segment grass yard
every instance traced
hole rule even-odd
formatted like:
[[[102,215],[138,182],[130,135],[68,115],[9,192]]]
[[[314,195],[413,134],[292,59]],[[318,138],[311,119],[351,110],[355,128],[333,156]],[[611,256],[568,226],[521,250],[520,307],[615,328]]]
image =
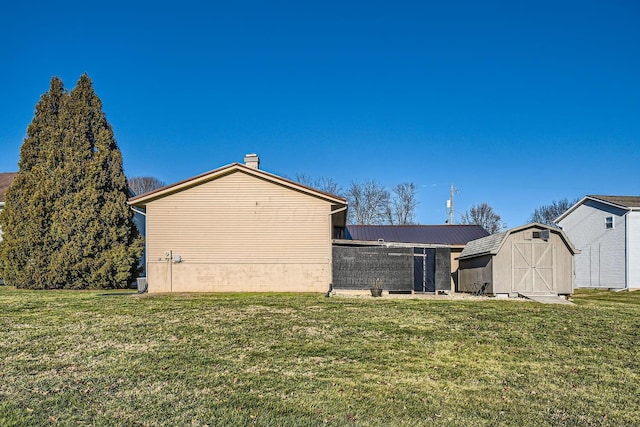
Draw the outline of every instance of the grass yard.
[[[385,298],[326,298],[322,295],[264,294],[228,294],[139,296],[121,292],[22,291],[0,286],[0,426],[66,425],[309,426],[331,425],[386,426],[390,425],[517,426],[640,426],[640,293],[580,292],[574,297],[575,306],[549,305],[515,301],[398,300]]]

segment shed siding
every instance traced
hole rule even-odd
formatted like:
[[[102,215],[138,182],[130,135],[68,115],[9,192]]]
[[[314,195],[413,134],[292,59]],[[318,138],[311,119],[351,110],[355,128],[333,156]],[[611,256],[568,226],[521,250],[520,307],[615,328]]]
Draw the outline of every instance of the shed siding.
[[[559,223],[580,253],[575,255],[575,287],[584,287],[625,288],[625,282],[625,211],[592,200],[588,200],[583,204],[579,206]],[[605,228],[605,217],[614,217],[614,228],[610,229]]]
[[[574,265],[573,245],[564,238],[561,230],[550,228],[540,225],[533,224],[529,226],[512,230],[469,243],[472,247],[460,261],[458,289],[462,292],[476,292],[481,284],[488,283],[485,293],[502,294],[515,294],[521,292],[552,293],[567,295],[573,293]],[[533,238],[533,231],[549,230],[549,239]]]
[[[330,203],[242,172],[238,171],[151,202],[147,206],[147,240],[148,280],[150,292],[175,291],[327,291],[331,278],[331,244]],[[165,251],[171,251],[173,257],[180,256],[182,262],[175,263],[165,260]]]
[[[628,288],[640,288],[640,212],[636,211],[632,211],[627,214],[627,242],[628,250],[627,254],[628,266]]]
[[[548,242],[541,239],[533,239],[529,237],[533,230],[543,230],[538,228],[530,228],[509,235],[498,254],[495,255],[494,264],[494,293],[512,293],[516,291],[513,288],[513,256],[512,252],[514,244],[523,243],[535,243],[539,248],[534,256],[538,256],[542,253],[540,249],[549,246],[553,247],[545,256],[552,256],[553,271],[548,272],[552,275],[547,278],[548,281],[552,281],[553,291],[559,294],[571,294],[573,291],[573,257],[559,234],[551,231]]]
[[[493,289],[493,277],[492,279],[493,257],[490,255],[485,255],[467,259],[460,260],[458,273],[459,275],[459,282],[458,291],[463,292],[477,292],[484,283],[488,283],[490,285],[484,291],[489,294],[496,293]]]

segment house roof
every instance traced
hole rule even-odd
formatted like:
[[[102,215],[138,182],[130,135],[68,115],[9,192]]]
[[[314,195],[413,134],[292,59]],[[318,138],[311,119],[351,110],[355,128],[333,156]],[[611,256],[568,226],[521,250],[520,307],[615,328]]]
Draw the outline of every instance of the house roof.
[[[4,202],[5,200],[5,195],[7,190],[17,175],[17,173],[15,172],[7,172],[3,173],[0,173],[0,202]]]
[[[347,239],[351,240],[370,241],[377,241],[381,239],[387,242],[410,243],[456,245],[464,245],[471,240],[486,236],[489,234],[484,228],[478,225],[349,225],[347,228]]]
[[[554,220],[555,224],[563,219],[581,205],[590,200],[595,201],[616,207],[629,210],[640,210],[640,196],[618,196],[596,195],[586,195]]]
[[[575,254],[580,252],[575,248],[566,235],[563,230],[550,226],[538,223],[532,223],[501,232],[468,242],[458,259],[463,259],[486,255],[494,255],[498,253],[510,234],[531,228],[535,228],[543,230],[548,230],[553,233],[559,234],[572,253]]]
[[[640,208],[640,196],[616,196],[594,195],[588,195],[589,198],[603,201],[623,207],[630,208]]]
[[[292,189],[316,197],[323,199],[334,204],[346,207],[347,203],[346,199],[321,191],[258,169],[252,168],[239,163],[233,163],[205,173],[158,189],[133,197],[129,200],[129,204],[136,206],[144,206],[150,202],[213,180],[226,175],[237,172],[245,173]]]

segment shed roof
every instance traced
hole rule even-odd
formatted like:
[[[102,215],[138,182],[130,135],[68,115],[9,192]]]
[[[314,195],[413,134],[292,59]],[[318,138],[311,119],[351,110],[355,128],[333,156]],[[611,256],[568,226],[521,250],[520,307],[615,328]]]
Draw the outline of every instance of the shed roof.
[[[503,241],[509,233],[507,232],[502,232],[494,234],[468,242],[461,254],[461,258],[494,253],[497,253]]]
[[[347,238],[351,240],[372,241],[377,241],[381,239],[387,242],[410,243],[456,245],[464,245],[471,240],[477,239],[490,234],[482,227],[478,225],[349,225],[347,228]]]
[[[5,200],[5,195],[7,190],[17,175],[17,172],[6,172],[4,173],[0,173],[0,202],[4,202]]]
[[[596,195],[586,195],[554,220],[555,224],[562,220],[582,204],[589,200],[595,201],[623,209],[632,210],[640,210],[640,196],[618,196]]]
[[[494,234],[475,240],[468,242],[458,259],[463,259],[487,255],[494,255],[498,253],[509,235],[517,232],[531,228],[536,228],[542,230],[549,230],[550,232],[559,234],[572,253],[575,254],[580,252],[575,248],[566,235],[563,230],[550,226],[539,223],[532,223],[518,227],[499,233]]]

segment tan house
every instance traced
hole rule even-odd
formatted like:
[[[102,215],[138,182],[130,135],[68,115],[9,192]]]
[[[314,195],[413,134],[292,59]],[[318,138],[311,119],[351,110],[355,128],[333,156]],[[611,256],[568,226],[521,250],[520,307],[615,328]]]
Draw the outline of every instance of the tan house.
[[[573,293],[575,272],[574,255],[580,252],[572,244],[565,233],[560,229],[537,223],[533,223],[468,242],[459,258],[459,291],[464,292],[516,296],[520,294],[535,294],[568,295]]]
[[[146,267],[149,292],[328,292],[332,278],[332,239],[334,231],[345,228],[347,203],[345,199],[310,188],[259,169],[259,158],[255,155],[246,155],[244,164],[234,163],[181,182],[130,199],[129,204],[146,215]]]

